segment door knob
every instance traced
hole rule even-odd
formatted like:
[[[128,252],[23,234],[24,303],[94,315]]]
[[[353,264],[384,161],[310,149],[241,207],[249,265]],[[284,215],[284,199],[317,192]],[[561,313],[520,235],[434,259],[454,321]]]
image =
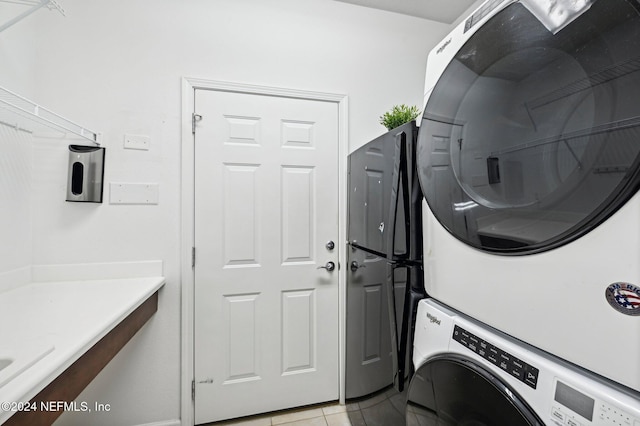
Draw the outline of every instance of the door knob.
[[[328,241],[325,246],[328,251],[332,251],[335,247],[335,243],[332,241]]]
[[[365,265],[359,265],[359,263],[355,260],[351,262],[350,267],[350,268],[352,272],[356,272],[359,268],[363,268],[367,266]]]
[[[331,261],[328,261],[325,266],[320,266],[316,269],[325,269],[330,272],[334,270],[335,268],[335,263]]]

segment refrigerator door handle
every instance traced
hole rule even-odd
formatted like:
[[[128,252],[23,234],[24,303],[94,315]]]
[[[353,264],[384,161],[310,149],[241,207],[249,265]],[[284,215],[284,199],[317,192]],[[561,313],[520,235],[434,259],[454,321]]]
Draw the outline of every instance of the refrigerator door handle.
[[[392,170],[391,189],[388,219],[389,225],[389,231],[386,235],[385,250],[389,257],[394,257],[395,253],[395,238],[397,209],[398,203],[402,170],[403,157],[402,153],[403,149],[403,141],[405,133],[401,132],[395,136],[395,152],[393,156],[394,161]]]
[[[350,268],[352,272],[356,272],[358,269],[367,267],[363,264],[361,265],[355,260],[350,263]]]
[[[391,185],[391,194],[389,208],[388,222],[390,232],[387,232],[386,249],[388,256],[392,257],[396,257],[396,246],[395,248],[399,203],[403,202],[403,209],[405,216],[407,215],[409,207],[409,202],[407,168],[407,133],[403,131],[396,135],[395,140],[395,151]],[[401,219],[401,226],[405,227],[405,232],[406,238],[409,238],[409,231],[406,216]],[[400,256],[402,257],[408,254],[405,246]]]

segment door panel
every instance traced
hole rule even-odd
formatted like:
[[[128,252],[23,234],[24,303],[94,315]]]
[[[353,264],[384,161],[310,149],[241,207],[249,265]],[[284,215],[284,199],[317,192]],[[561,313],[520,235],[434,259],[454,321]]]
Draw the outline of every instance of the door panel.
[[[283,353],[283,374],[292,374],[306,370],[312,370],[315,366],[316,339],[314,331],[317,327],[317,318],[315,308],[315,290],[301,290],[282,292],[282,318],[283,328],[282,337],[283,343],[282,347]]]
[[[228,92],[197,90],[195,110],[201,117],[195,135],[195,244],[197,252],[195,271],[195,423],[210,422],[338,399],[338,272],[321,268],[329,261],[338,263],[338,249],[327,250],[326,241],[338,241],[338,107],[337,103]]]
[[[283,263],[310,262],[314,259],[314,250],[315,246],[313,225],[315,221],[314,213],[315,173],[314,167],[287,167],[282,168],[282,180],[283,191],[282,212],[283,216],[282,225],[283,254],[282,259]]]
[[[261,369],[257,366],[259,343],[255,338],[258,334],[258,324],[256,316],[256,301],[259,295],[256,293],[237,296],[225,296],[223,300],[222,313],[224,322],[229,325],[222,339],[223,346],[227,352],[227,362],[225,372],[223,376],[224,383],[229,383],[240,380],[260,379],[258,372]]]
[[[347,271],[347,325],[346,398],[357,398],[379,390],[393,383],[393,377],[391,351],[391,328],[389,320],[389,293],[388,288],[391,284],[390,275],[391,267],[385,259],[374,256],[351,246],[348,256],[348,264],[352,265],[355,261],[360,268]]]
[[[224,251],[224,267],[244,265],[259,265],[259,225],[260,209],[258,201],[256,184],[258,165],[223,164],[223,211]]]
[[[381,328],[381,312],[383,312],[383,283],[377,283],[363,286],[363,293],[364,297],[362,303],[363,307],[364,319],[365,324],[364,329],[362,349],[362,359],[363,363],[376,362],[382,358],[381,349],[381,334],[383,330]]]
[[[433,193],[429,199],[440,205],[451,205],[460,198],[461,189],[449,184],[448,176],[452,173],[452,159],[455,155],[454,151],[458,150],[459,143],[462,139],[462,134],[463,126],[444,121],[439,121],[433,120],[432,125],[421,133],[421,138],[431,140],[431,150],[429,154],[432,160],[431,178],[435,184]],[[454,215],[455,210],[451,209],[448,213],[447,219],[450,224],[452,231],[463,234],[469,225],[460,215]],[[463,205],[459,208],[465,208],[467,205]]]
[[[370,142],[353,153],[349,157],[350,182],[349,187],[349,239],[351,243],[383,255],[387,255],[386,238],[387,234],[392,231],[388,223],[393,171],[393,164],[396,146],[395,139],[392,134],[388,133],[382,137]]]

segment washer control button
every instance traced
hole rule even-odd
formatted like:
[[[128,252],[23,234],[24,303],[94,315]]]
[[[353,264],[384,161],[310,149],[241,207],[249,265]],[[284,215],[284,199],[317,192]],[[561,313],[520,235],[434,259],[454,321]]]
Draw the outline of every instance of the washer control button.
[[[477,354],[491,363],[536,390],[539,370],[498,347],[491,344],[479,337],[455,324],[452,339],[471,351]]]
[[[567,418],[565,424],[568,426],[582,426],[581,423],[577,422],[577,421],[571,418]]]
[[[530,366],[526,366],[525,368],[524,377],[524,382],[530,386],[535,389],[537,385],[539,370],[534,367]]]
[[[551,414],[552,421],[553,419],[557,424],[564,425],[565,423],[565,417],[564,413],[562,413],[558,407],[552,407]]]

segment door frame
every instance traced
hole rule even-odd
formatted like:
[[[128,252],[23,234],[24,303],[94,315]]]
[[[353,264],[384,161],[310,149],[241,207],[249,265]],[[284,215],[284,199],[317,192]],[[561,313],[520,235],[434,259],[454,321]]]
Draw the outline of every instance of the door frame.
[[[193,425],[195,405],[192,396],[192,382],[194,378],[194,338],[195,318],[194,299],[195,291],[194,270],[192,266],[192,248],[195,244],[195,204],[194,187],[195,183],[194,148],[194,135],[192,131],[192,116],[195,106],[195,90],[205,90],[274,96],[336,103],[338,105],[338,216],[338,228],[339,265],[343,265],[338,274],[339,310],[339,402],[345,404],[345,365],[346,353],[345,344],[346,322],[345,318],[346,296],[346,244],[346,213],[347,197],[346,190],[347,174],[346,163],[348,151],[348,95],[323,92],[318,92],[278,87],[263,86],[233,82],[187,77],[182,77],[181,140],[181,247],[180,251],[181,289],[181,425],[186,426]]]

